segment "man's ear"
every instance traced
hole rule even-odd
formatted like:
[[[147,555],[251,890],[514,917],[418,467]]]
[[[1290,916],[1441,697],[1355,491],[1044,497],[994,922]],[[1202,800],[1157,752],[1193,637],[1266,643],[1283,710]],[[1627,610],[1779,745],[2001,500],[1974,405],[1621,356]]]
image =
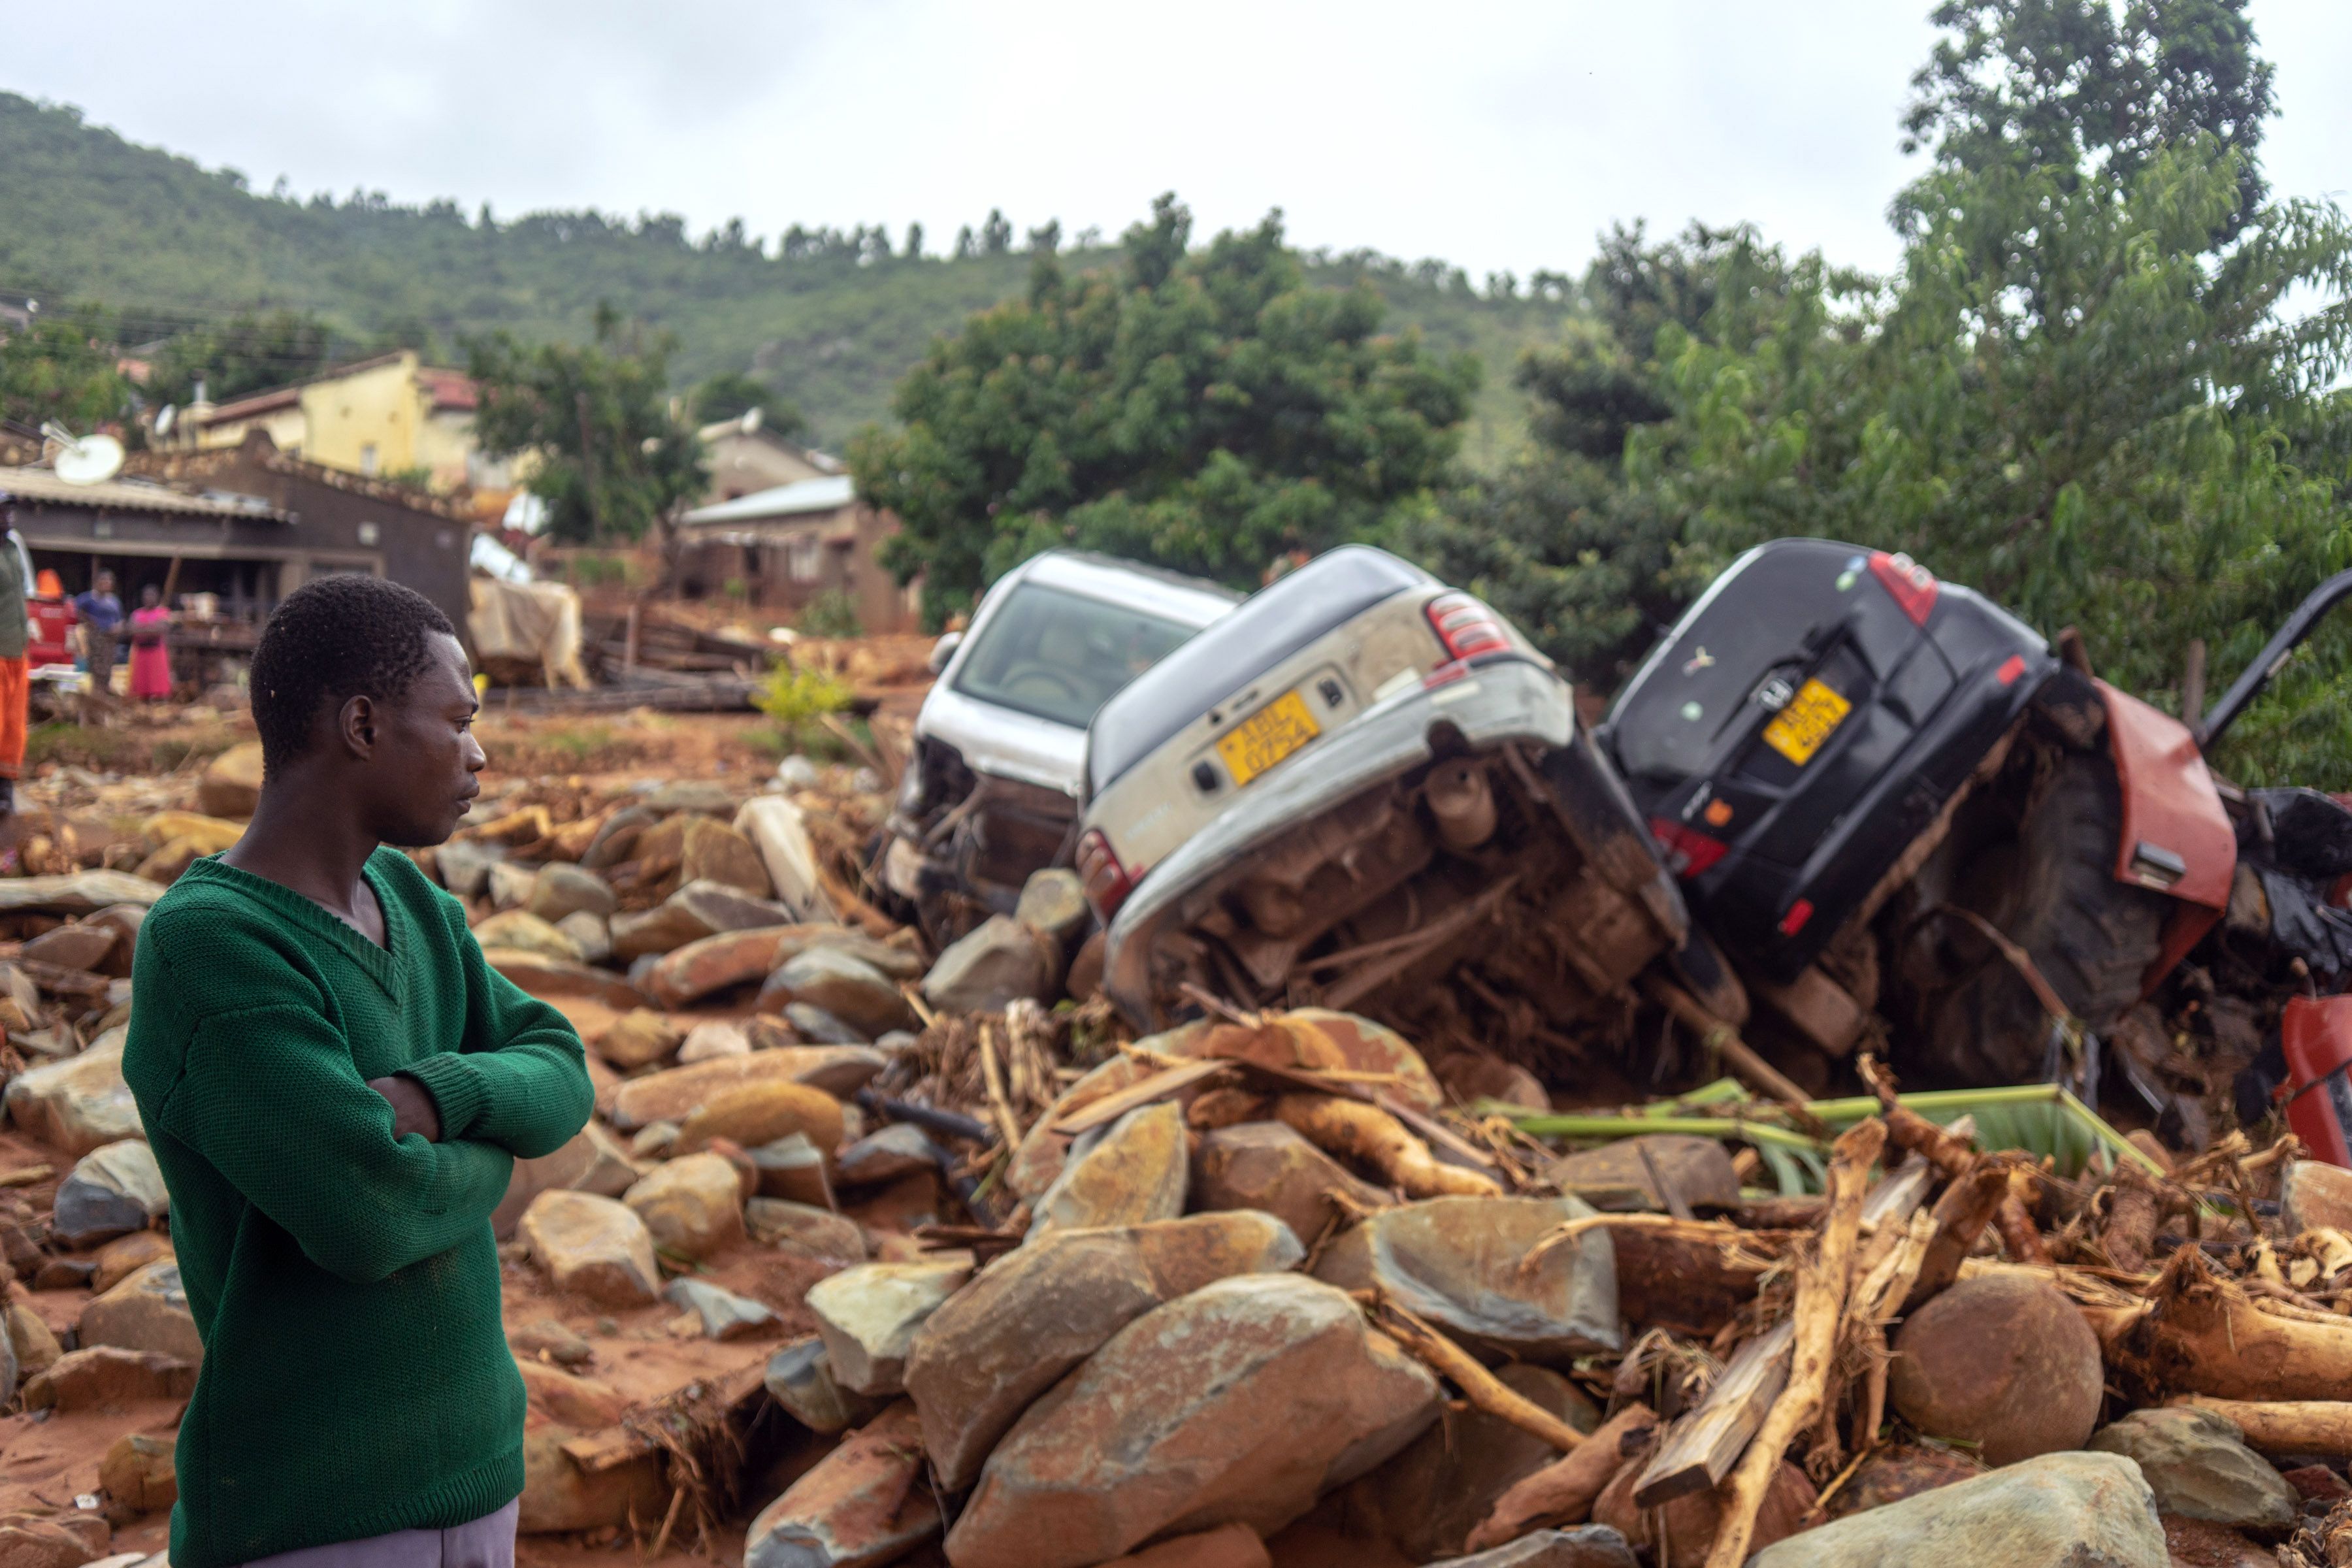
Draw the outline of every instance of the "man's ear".
[[[379,715],[371,698],[362,694],[347,699],[336,714],[338,737],[347,753],[356,760],[366,760],[371,757],[378,739]]]

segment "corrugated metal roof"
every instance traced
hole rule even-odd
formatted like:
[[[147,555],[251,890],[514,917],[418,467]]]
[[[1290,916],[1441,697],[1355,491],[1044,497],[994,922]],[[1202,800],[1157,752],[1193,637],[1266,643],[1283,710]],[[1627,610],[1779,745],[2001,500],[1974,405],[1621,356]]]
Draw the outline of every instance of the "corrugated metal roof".
[[[854,480],[844,475],[804,479],[688,511],[681,522],[688,526],[742,522],[835,510],[852,504],[855,499]]]
[[[118,479],[91,486],[67,483],[48,469],[0,467],[0,496],[40,504],[68,505],[101,510],[140,510],[226,519],[288,521],[285,513],[254,499],[196,494],[149,482]]]

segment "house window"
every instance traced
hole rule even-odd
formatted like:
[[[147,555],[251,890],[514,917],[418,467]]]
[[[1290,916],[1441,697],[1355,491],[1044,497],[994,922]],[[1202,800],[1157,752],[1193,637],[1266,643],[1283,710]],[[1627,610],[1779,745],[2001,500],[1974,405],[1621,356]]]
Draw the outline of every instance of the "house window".
[[[372,477],[378,472],[378,449],[375,444],[371,443],[362,446],[360,457],[360,468],[362,475]]]
[[[822,578],[824,545],[818,534],[812,532],[794,535],[787,541],[787,570],[791,580],[797,584],[815,583]]]

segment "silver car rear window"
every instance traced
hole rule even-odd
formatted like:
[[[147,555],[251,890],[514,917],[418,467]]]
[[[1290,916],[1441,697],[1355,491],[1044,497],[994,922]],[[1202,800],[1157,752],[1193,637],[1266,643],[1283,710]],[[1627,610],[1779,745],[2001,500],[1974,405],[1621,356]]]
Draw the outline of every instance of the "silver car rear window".
[[[1091,790],[1098,794],[1209,709],[1257,676],[1391,595],[1433,581],[1417,568],[1382,551],[1364,546],[1345,546],[1327,552],[1264,588],[1214,625],[1211,632],[1161,662],[1097,715],[1090,732],[1088,770]]]
[[[1031,716],[1084,730],[1103,703],[1136,677],[1193,636],[1193,628],[1145,613],[1032,582],[1023,583],[991,617],[977,642],[964,657],[953,684],[958,693]]]

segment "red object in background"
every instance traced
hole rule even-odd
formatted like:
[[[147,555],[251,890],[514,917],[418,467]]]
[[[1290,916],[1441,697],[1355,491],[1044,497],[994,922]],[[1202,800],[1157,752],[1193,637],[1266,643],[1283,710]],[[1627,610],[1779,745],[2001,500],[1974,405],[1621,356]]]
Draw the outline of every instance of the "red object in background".
[[[2321,998],[2294,998],[2288,1003],[2282,1017],[2282,1046],[2288,1071],[2287,1120],[2291,1130],[2317,1160],[2352,1169],[2352,996],[2339,995]]]
[[[2096,682],[2106,713],[2111,753],[2117,774],[2122,806],[2116,879],[2167,894],[2178,901],[2163,932],[2161,951],[2143,978],[2144,996],[2153,990],[2220,918],[2228,902],[2236,859],[2236,836],[2195,739],[2180,721],[2100,680]]]
[[[52,664],[73,664],[74,657],[69,632],[79,619],[70,603],[62,598],[30,597],[25,602],[29,624],[28,667],[35,668]]]

